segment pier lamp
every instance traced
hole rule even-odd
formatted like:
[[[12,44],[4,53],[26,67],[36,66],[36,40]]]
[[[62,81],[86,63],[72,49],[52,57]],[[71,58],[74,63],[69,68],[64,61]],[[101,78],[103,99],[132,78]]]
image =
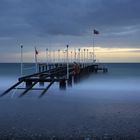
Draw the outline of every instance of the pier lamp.
[[[20,57],[21,61],[20,59],[21,63],[21,77],[23,74],[23,45],[20,46],[21,52],[21,59]]]
[[[69,64],[68,51],[69,45],[66,45],[67,49],[67,79],[69,79]]]

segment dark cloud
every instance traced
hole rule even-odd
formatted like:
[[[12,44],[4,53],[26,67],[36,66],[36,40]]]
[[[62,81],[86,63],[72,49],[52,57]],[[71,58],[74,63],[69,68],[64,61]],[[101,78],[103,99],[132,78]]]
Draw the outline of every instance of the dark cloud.
[[[103,31],[110,30],[126,26],[130,26],[140,24],[140,19],[139,15],[140,11],[140,0],[113,0],[115,1],[109,0],[54,0],[0,0],[0,17],[1,15],[0,22],[0,32],[1,36],[4,35],[10,35],[14,34],[16,35],[30,31],[39,35],[81,35],[85,33],[92,27],[97,27]]]
[[[61,35],[78,35],[83,34],[84,30],[85,31],[84,23],[80,22],[81,18],[82,20],[86,14],[86,13],[88,10],[88,6],[86,6],[87,4],[81,0],[75,0],[77,1],[71,0],[65,0],[57,1],[59,0],[45,1],[46,0],[39,1],[35,0],[30,0],[30,4],[29,5],[29,1],[25,1],[24,6],[23,6],[26,10],[27,11],[25,17],[26,17],[26,21],[32,26],[37,29],[37,31],[41,34]],[[32,8],[32,10],[29,9],[32,7],[28,6],[33,4],[34,5]]]
[[[112,28],[119,28],[125,26],[131,26],[140,23],[139,12],[140,14],[140,1],[138,0],[125,0],[123,1],[117,0],[114,1],[110,0],[60,0],[62,1],[56,0],[41,0],[43,1],[35,0],[24,0],[24,2],[23,7],[24,7],[26,11],[25,16],[26,21],[37,30],[38,33],[42,34],[63,35],[81,35],[85,33],[86,33],[87,29],[88,29],[94,26],[95,27],[101,28],[102,30]]]
[[[20,32],[26,28],[32,28],[38,33],[42,34],[46,34],[59,35],[59,34],[66,35],[79,35],[85,32],[91,26],[96,26],[100,28],[107,27],[105,28],[113,27],[134,25],[140,23],[139,12],[140,14],[140,7],[139,9],[140,4],[139,0],[122,0],[124,1],[116,0],[112,1],[112,0],[59,0],[14,0],[1,0],[0,3],[1,29],[9,31],[8,33],[14,29],[18,29],[20,26]]]
[[[97,11],[92,14],[97,15],[95,22],[101,26],[126,26],[136,24],[140,22],[139,15],[138,13],[140,12],[139,5],[140,7],[140,1],[136,0],[113,0],[115,1],[109,0],[102,0],[101,6],[99,7]]]
[[[48,39],[58,37],[53,43],[65,43],[68,39],[73,41],[77,46],[79,39],[79,35],[80,37],[81,43],[85,42],[85,45],[89,40],[85,37],[91,34],[91,29],[96,28],[101,32],[100,39],[96,41],[101,43],[98,45],[106,46],[110,47],[119,45],[119,47],[128,46],[139,47],[140,45],[139,41],[140,31],[140,1],[138,0],[0,0],[0,47],[4,46],[8,48],[10,43],[12,44],[11,47],[15,45],[13,43],[22,42],[29,45],[35,41],[39,42],[47,43]]]

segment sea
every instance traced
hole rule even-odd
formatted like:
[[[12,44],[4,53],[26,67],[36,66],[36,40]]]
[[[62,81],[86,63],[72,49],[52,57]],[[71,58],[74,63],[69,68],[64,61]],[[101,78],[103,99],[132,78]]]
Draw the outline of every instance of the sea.
[[[104,137],[124,138],[136,139],[140,139],[140,63],[102,63],[98,65],[109,68],[107,73],[99,72],[85,75],[84,78],[80,79],[75,83],[72,83],[72,86],[66,88],[66,90],[60,90],[58,82],[52,85],[52,86],[42,98],[38,98],[41,92],[40,90],[34,90],[29,92],[21,98],[19,98],[20,93],[24,90],[15,89],[6,95],[0,98],[0,139],[4,139],[8,138],[19,139],[25,138],[34,139],[48,138],[57,139],[66,138],[77,139],[83,138],[88,140],[92,137],[101,139]],[[17,82],[20,75],[20,64],[16,63],[0,63],[0,93],[4,92],[4,91]],[[35,72],[35,68],[34,64],[27,63],[29,64],[24,64],[24,75],[30,74]],[[40,88],[40,86],[38,85],[35,87]],[[47,83],[43,86],[47,87]],[[21,87],[25,85],[20,85]]]

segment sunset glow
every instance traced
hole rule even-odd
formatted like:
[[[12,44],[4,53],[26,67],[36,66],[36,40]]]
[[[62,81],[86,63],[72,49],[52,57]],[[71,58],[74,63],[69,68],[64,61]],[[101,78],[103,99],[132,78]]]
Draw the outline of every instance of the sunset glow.
[[[138,62],[139,64],[140,60],[140,49],[138,48],[109,48],[95,47],[95,52],[96,60],[100,62]],[[60,58],[59,58],[58,54],[58,50],[50,50],[49,53],[49,59],[51,59],[51,61],[55,59],[55,61],[58,61],[58,58],[61,59],[61,62],[65,57],[66,59],[66,54],[65,49],[60,49]],[[82,60],[84,56],[84,49],[86,50],[85,53],[85,57],[87,60],[87,49],[88,51],[88,61],[92,61],[93,48],[91,47],[87,47],[83,48],[80,48],[80,56]],[[25,52],[23,53],[24,58],[24,62],[34,62],[34,51],[30,52]],[[46,62],[46,52],[41,50],[39,50],[38,59],[38,61],[42,62]],[[16,53],[18,54],[12,55],[11,53],[10,57],[9,55],[11,62],[19,61],[20,59],[20,53]],[[69,51],[69,59],[70,61],[74,61],[74,48],[70,48]],[[78,49],[76,49],[76,54],[78,58]]]

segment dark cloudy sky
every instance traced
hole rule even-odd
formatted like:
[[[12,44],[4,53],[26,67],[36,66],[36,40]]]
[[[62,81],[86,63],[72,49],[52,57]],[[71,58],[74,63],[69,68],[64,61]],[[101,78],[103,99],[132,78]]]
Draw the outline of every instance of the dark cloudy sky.
[[[63,48],[67,44],[73,47],[88,47],[92,46],[92,31],[94,28],[100,31],[100,35],[95,38],[96,44],[102,48],[140,48],[140,0],[0,0],[0,62],[17,61],[19,54],[19,48],[20,44],[23,44],[25,49],[25,53],[32,51],[35,45],[41,51],[46,50],[44,49],[49,47],[56,48]]]

